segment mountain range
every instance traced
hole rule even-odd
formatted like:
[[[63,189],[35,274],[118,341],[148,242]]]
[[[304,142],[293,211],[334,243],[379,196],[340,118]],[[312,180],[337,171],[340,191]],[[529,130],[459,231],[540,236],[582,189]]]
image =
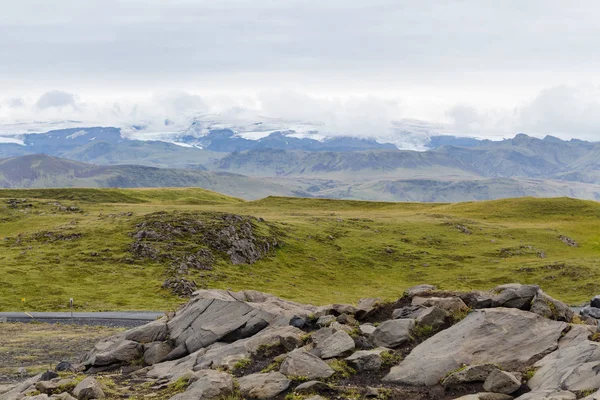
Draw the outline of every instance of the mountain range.
[[[540,139],[520,133],[513,138],[497,141],[439,135],[430,137],[425,151],[398,150],[393,144],[349,137],[340,137],[318,140],[313,137],[301,137],[292,131],[277,131],[256,139],[243,138],[230,129],[216,129],[202,134],[190,132],[179,133],[166,140],[142,140],[123,137],[119,128],[94,127],[55,130],[40,134],[28,133],[14,136],[0,146],[0,183],[1,187],[129,187],[198,186],[235,196],[251,199],[273,195],[395,201],[463,201],[525,196],[565,196],[600,200],[600,143],[572,139],[567,141],[550,136]]]

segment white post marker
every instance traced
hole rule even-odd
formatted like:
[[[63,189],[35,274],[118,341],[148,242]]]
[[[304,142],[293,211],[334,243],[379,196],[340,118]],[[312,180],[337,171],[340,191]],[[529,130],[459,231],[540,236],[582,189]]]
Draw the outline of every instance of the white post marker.
[[[71,318],[71,322],[73,325],[73,305],[74,301],[73,298],[70,298],[70,299],[69,303],[70,301]]]

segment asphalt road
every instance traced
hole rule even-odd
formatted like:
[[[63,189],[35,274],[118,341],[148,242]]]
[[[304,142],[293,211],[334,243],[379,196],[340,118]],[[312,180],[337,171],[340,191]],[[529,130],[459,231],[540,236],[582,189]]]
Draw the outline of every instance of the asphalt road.
[[[145,324],[158,318],[165,314],[161,312],[144,312],[137,311],[133,312],[74,312],[72,318],[70,312],[33,312],[29,313],[19,312],[0,312],[0,320],[6,319],[9,322],[36,322],[69,324],[71,323],[81,325],[93,325],[129,328]]]

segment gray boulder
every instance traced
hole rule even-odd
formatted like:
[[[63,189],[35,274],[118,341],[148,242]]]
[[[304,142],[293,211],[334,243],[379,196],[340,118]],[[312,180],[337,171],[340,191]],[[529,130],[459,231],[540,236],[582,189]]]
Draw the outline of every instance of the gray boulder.
[[[234,387],[233,377],[228,373],[212,370],[203,370],[195,373],[190,380],[191,384],[184,393],[181,393],[171,397],[171,400],[191,400],[204,399],[208,400],[221,398],[233,393]]]
[[[600,319],[600,308],[590,307],[592,306],[585,306],[581,311],[581,315],[585,316],[586,317],[590,317],[596,319]]]
[[[105,399],[105,395],[99,383],[92,377],[87,377],[78,384],[74,389],[72,393],[79,400]]]
[[[532,312],[553,320],[569,322],[573,319],[574,313],[568,305],[549,296],[542,291],[539,290],[531,303],[530,311]]]
[[[483,387],[484,391],[490,392],[507,394],[511,394],[518,390],[521,386],[521,382],[514,375],[509,372],[499,370],[499,369],[493,370],[485,381]]]
[[[523,310],[529,310],[532,301],[540,289],[538,285],[507,284],[505,285],[500,285],[493,289],[495,295],[492,299],[492,307],[498,307],[515,308]]]
[[[415,320],[411,319],[398,319],[396,320],[391,320],[381,323],[373,333],[370,338],[375,345],[388,348],[395,348],[411,340],[411,331],[415,326]]]
[[[76,399],[68,393],[64,392],[65,393],[55,394],[52,395],[48,398],[55,400],[78,400]]]
[[[330,325],[334,322],[336,321],[336,317],[332,315],[326,315],[319,317],[316,323],[318,327],[326,327]]]
[[[456,372],[452,373],[442,380],[441,383],[444,386],[452,386],[461,384],[465,383],[478,382],[484,382],[493,371],[498,369],[496,365],[490,364],[482,364],[478,365],[469,366]]]
[[[343,356],[351,353],[355,347],[355,342],[345,331],[338,331],[337,332],[318,343],[314,350],[316,355],[324,359],[328,359]]]
[[[171,345],[166,342],[154,342],[144,345],[144,356],[143,354],[144,363],[148,365],[153,365],[161,362],[171,353],[172,349]]]
[[[322,344],[325,340],[332,336],[336,331],[333,328],[329,327],[325,327],[316,331],[311,334],[311,338],[312,342],[316,345],[314,346],[317,347]]]
[[[360,320],[366,317],[371,314],[375,309],[376,311],[377,306],[384,301],[380,298],[366,298],[364,299],[360,299],[358,303],[357,302],[355,317]]]
[[[125,339],[128,340],[144,344],[153,342],[166,341],[168,336],[167,321],[166,317],[138,327],[128,330],[125,334]]]
[[[449,316],[448,312],[438,307],[432,306],[421,310],[417,312],[415,316],[417,326],[429,326],[435,329],[439,328],[445,323],[445,319]]]
[[[465,311],[470,308],[458,297],[420,297],[416,296],[412,300],[411,306],[437,307],[446,311],[453,313],[460,311]]]
[[[274,397],[286,390],[292,382],[279,372],[271,372],[269,373],[261,373],[253,374],[242,377],[237,380],[241,393],[246,397],[260,399],[269,399]]]
[[[371,350],[364,350],[358,351],[353,354],[345,359],[349,365],[353,368],[358,372],[365,371],[377,371],[381,368],[382,362],[381,354],[390,350],[386,348],[381,347]]]
[[[427,307],[419,305],[420,306],[415,306],[409,305],[411,306],[405,306],[399,309],[395,309],[392,313],[392,319],[415,319],[419,312],[427,308]]]
[[[366,324],[361,324],[359,327],[360,332],[365,335],[369,335],[373,333],[377,328],[373,325],[368,323]]]
[[[298,349],[289,353],[281,365],[280,370],[281,373],[289,377],[302,377],[306,379],[322,379],[331,377],[334,373],[334,370],[327,364],[318,357],[309,353],[302,349]]]
[[[597,295],[592,298],[590,305],[591,307],[600,308],[600,295]]]
[[[531,363],[556,349],[561,335],[567,324],[547,319],[535,314],[514,309],[498,308],[474,311],[457,324],[435,335],[419,345],[397,366],[392,368],[389,374],[384,378],[384,382],[422,386],[432,386],[436,384],[449,373],[456,370],[463,365],[494,363],[505,369],[518,368]]]

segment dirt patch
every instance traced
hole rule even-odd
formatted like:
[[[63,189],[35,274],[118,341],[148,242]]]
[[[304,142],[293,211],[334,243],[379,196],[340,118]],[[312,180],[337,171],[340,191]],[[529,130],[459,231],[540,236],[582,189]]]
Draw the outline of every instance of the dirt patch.
[[[52,369],[61,361],[77,362],[79,356],[83,354],[95,345],[99,340],[124,330],[119,328],[115,328],[39,323],[0,323],[0,384],[22,381],[26,378],[46,369]]]

